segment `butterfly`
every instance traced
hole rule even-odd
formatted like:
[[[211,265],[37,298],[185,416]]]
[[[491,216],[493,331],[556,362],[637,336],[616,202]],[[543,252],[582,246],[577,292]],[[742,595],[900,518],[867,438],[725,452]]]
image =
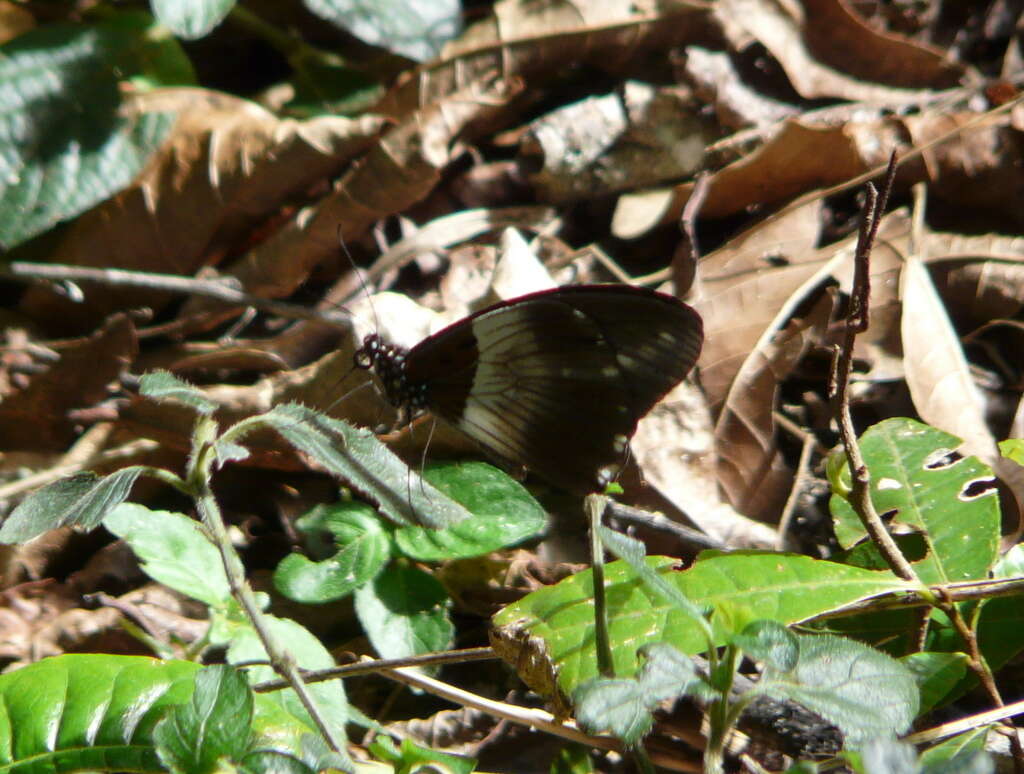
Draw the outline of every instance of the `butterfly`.
[[[578,285],[532,293],[495,304],[458,321],[407,349],[385,343],[378,334],[368,334],[355,354],[355,366],[375,372],[389,402],[411,416],[428,411],[452,424],[508,467],[526,467],[557,486],[579,495],[602,490],[618,473],[628,457],[629,442],[640,418],[688,374],[700,354],[704,328],[697,312],[672,296],[628,285]]]

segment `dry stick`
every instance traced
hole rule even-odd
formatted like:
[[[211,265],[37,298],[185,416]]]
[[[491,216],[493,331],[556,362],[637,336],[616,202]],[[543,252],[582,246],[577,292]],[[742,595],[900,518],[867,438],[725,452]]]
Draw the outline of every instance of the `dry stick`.
[[[53,281],[67,281],[89,282],[112,286],[136,287],[210,298],[234,306],[251,307],[286,318],[311,320],[345,326],[349,325],[350,319],[347,315],[337,315],[295,304],[281,302],[253,295],[240,290],[236,281],[224,277],[212,280],[207,280],[177,275],[84,267],[55,264],[44,264],[16,261],[0,271],[5,276],[16,279],[41,279]]]
[[[896,169],[894,152],[883,187],[883,198],[880,204],[876,190],[869,184],[855,257],[855,272],[849,313],[842,348],[834,351],[829,393],[839,425],[840,434],[852,480],[852,486],[849,499],[869,535],[892,570],[904,580],[920,583],[914,571],[901,552],[881,520],[870,497],[870,476],[857,442],[849,406],[848,386],[853,356],[855,336],[868,328],[870,286],[869,281],[870,253]],[[947,615],[966,646],[970,667],[998,707],[1004,704],[991,672],[980,651],[975,634],[967,624],[949,595],[940,586],[932,604]],[[1019,774],[1024,770],[1024,751],[1014,728],[1010,740],[1014,755],[1015,771]],[[922,635],[928,619],[922,616]]]
[[[876,189],[869,183],[855,256],[855,275],[843,344],[833,352],[832,372],[830,376],[829,394],[838,423],[841,441],[845,450],[852,481],[852,487],[849,499],[868,533],[889,566],[898,577],[911,582],[920,582],[914,571],[901,552],[876,511],[870,497],[869,474],[858,445],[850,411],[848,390],[855,336],[868,328],[870,284],[869,277],[870,252],[896,168],[894,154],[891,159],[883,190],[885,195],[880,207]]]

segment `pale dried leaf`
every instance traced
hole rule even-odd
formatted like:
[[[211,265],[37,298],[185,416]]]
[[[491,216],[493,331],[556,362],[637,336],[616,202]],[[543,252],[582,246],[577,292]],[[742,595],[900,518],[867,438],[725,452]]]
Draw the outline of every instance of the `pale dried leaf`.
[[[833,294],[824,294],[805,319],[792,321],[774,335],[765,335],[746,359],[732,384],[715,427],[715,437],[718,456],[718,479],[730,503],[744,515],[763,520],[775,520],[788,494],[792,474],[781,457],[775,437],[774,412],[778,387],[788,376],[810,346],[822,340],[832,312],[834,300]]]

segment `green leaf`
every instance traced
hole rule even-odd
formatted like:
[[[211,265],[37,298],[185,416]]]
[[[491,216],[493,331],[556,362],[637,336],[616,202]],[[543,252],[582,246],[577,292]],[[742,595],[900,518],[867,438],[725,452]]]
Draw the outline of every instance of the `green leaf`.
[[[253,694],[245,680],[236,670],[226,665],[217,665],[205,669],[196,676],[195,688],[190,702],[177,707],[157,725],[154,734],[161,760],[176,774],[196,774],[218,771],[220,759],[239,761],[249,748],[253,710]]]
[[[169,708],[189,700],[199,665],[181,661],[163,662],[150,658],[95,655],[69,655],[44,660],[0,677],[0,767],[59,772],[85,769],[124,770],[152,772],[163,771],[152,741],[153,729]]]
[[[635,679],[602,679],[598,678],[584,683],[574,694],[577,721],[590,733],[609,732],[629,747],[635,746],[649,731],[653,724],[653,716],[645,699],[644,690]]]
[[[88,531],[98,526],[109,512],[125,500],[137,478],[148,469],[141,466],[131,466],[104,477],[85,472],[54,482],[28,496],[10,515],[0,529],[0,543],[16,543],[28,541],[49,530],[64,526],[72,526]]]
[[[285,647],[300,668],[311,670],[329,669],[336,665],[334,659],[321,642],[304,627],[292,620],[265,615],[263,619],[276,641]],[[324,719],[331,725],[338,739],[345,739],[345,725],[349,719],[350,712],[342,681],[338,680],[307,685],[307,689],[316,701]],[[247,623],[237,626],[230,641],[227,659],[231,664],[267,660],[267,654],[255,632]],[[284,711],[310,728],[316,727],[293,690],[286,689],[266,696]],[[251,685],[278,678],[269,666],[248,666],[245,674]]]
[[[13,247],[86,210],[128,186],[162,142],[175,118],[163,113],[132,115],[121,112],[120,83],[140,74],[161,75],[149,65],[184,60],[176,43],[151,28],[151,18],[144,14],[122,14],[96,25],[43,25],[0,46],[0,158],[0,213],[0,247]],[[164,50],[170,46],[179,54]]]
[[[646,564],[696,605],[717,608],[722,602],[750,606],[760,617],[791,625],[851,603],[893,591],[915,588],[887,573],[878,573],[797,555],[738,551],[729,553],[704,552],[687,571],[673,571],[676,560],[668,557],[649,557]],[[569,696],[581,682],[598,675],[594,653],[592,574],[586,570],[555,585],[538,590],[500,611],[494,618],[493,641],[501,656],[514,665],[521,658],[524,639],[528,639],[531,649],[541,649],[551,670],[558,675],[558,687]],[[692,617],[666,602],[661,594],[644,586],[642,579],[623,562],[613,562],[606,567],[606,590],[610,636],[615,674],[628,678],[638,669],[636,648],[648,642],[667,642],[688,655],[703,652],[707,647],[703,632],[693,625]]]
[[[393,764],[394,774],[412,774],[412,772],[427,771],[449,772],[453,774],[469,774],[475,769],[475,761],[468,757],[439,752],[416,744],[407,737],[402,740],[401,748],[396,748],[390,737],[380,733],[369,746],[369,751],[378,759]]]
[[[741,648],[747,655],[774,669],[787,672],[795,668],[799,657],[799,644],[796,636],[785,627],[777,622],[768,620],[756,620],[751,623],[739,634],[734,637],[734,644]]]
[[[703,618],[707,613],[709,608],[696,605],[684,596],[678,588],[669,583],[656,573],[646,562],[646,549],[642,542],[602,526],[600,532],[603,545],[618,558],[628,563],[634,573],[641,577],[648,588],[655,590],[668,602],[680,611],[687,613],[695,618]]]
[[[153,511],[138,504],[124,503],[108,514],[104,521],[104,526],[127,543],[141,562],[143,570],[153,579],[183,594],[203,602],[213,608],[225,608],[231,599],[230,589],[219,552],[203,533],[201,525],[183,514],[164,511]]]
[[[358,429],[297,404],[283,404],[264,414],[245,420],[231,429],[261,425],[271,427],[296,448],[312,458],[376,504],[383,515],[399,524],[419,524],[433,528],[452,526],[472,516],[466,509],[424,481],[412,471],[368,430]]]
[[[564,745],[553,757],[548,774],[592,774],[594,770],[589,748],[581,744],[572,743]]]
[[[892,514],[892,525],[905,525],[923,535],[929,548],[928,555],[914,565],[923,583],[934,584],[985,578],[997,557],[1000,525],[998,497],[991,470],[974,457],[952,458],[951,454],[962,442],[954,436],[910,419],[898,418],[883,421],[866,431],[860,439],[860,447],[871,477],[870,488],[872,501],[880,515]],[[846,549],[867,535],[850,503],[838,494],[833,494],[830,503],[838,539]],[[850,485],[843,455],[835,452],[829,460],[830,478],[843,478],[844,488]]]
[[[139,390],[140,394],[159,401],[170,400],[180,402],[193,408],[202,415],[211,415],[217,410],[218,404],[208,398],[202,391],[185,381],[180,379],[168,371],[157,370],[143,374],[140,379]]]
[[[340,549],[331,557],[317,563],[300,554],[291,554],[282,561],[274,572],[273,580],[276,588],[291,599],[308,604],[321,603],[342,598],[371,580],[381,571],[391,557],[391,543],[389,534],[374,510],[362,503],[349,502],[327,506],[322,504],[296,522],[297,529],[305,533],[315,526],[330,531]]]
[[[655,643],[643,648],[641,654],[646,659],[635,679],[619,679],[597,678],[582,684],[574,694],[577,721],[591,733],[609,732],[631,747],[636,745],[650,729],[653,723],[653,711],[662,701],[693,693],[706,695],[708,690],[690,658],[685,656],[670,645]]]
[[[391,566],[375,578],[373,582],[358,589],[355,594],[356,612],[365,632],[379,655],[385,658],[398,658],[444,650],[450,647],[455,630],[449,616],[451,602],[443,586],[432,576],[416,568],[400,564]]]
[[[994,759],[985,751],[985,744],[991,726],[982,726],[945,740],[923,752],[920,757],[921,774],[993,774],[996,770]]]
[[[449,463],[429,464],[424,471],[424,478],[439,490],[465,507],[472,517],[452,526],[441,529],[428,529],[420,527],[406,527],[396,530],[395,537],[397,546],[408,557],[422,561],[434,561],[477,557],[514,544],[539,534],[546,526],[546,512],[523,486],[493,466],[482,462]]]
[[[194,40],[205,36],[221,22],[235,5],[235,0],[152,0],[151,5],[157,18],[177,35],[188,40]]]
[[[904,657],[900,660],[913,672],[918,683],[921,697],[919,712],[924,714],[942,703],[944,699],[950,698],[951,694],[966,674],[968,657],[963,653],[917,652]]]
[[[766,667],[759,689],[776,699],[785,697],[797,702],[835,725],[843,732],[847,745],[858,747],[869,740],[885,739],[906,732],[916,715],[919,705],[919,694],[914,674],[900,662],[870,647],[851,640],[831,635],[797,635],[799,646],[799,658],[794,669],[786,671]]]
[[[1024,466],[1024,439],[1008,439],[997,443],[1002,456],[1015,462],[1019,465]]]
[[[158,756],[155,728],[167,714],[191,700],[201,666],[187,661],[162,661],[146,657],[76,654],[46,659],[0,677],[0,766],[1,770],[68,772],[87,770],[156,773],[168,771]],[[305,756],[300,743],[312,730],[277,710],[267,696],[257,696],[252,726],[254,747],[283,756]],[[239,739],[252,737],[247,725]],[[231,724],[231,720],[218,716],[217,723]],[[222,732],[218,728],[209,728],[208,735]]]
[[[355,0],[304,0],[309,10],[339,27],[346,29],[366,42],[400,54],[416,61],[424,61],[437,55],[444,43],[456,36],[460,28],[461,9],[458,0],[434,0],[428,4],[411,0],[379,0],[373,4]]]

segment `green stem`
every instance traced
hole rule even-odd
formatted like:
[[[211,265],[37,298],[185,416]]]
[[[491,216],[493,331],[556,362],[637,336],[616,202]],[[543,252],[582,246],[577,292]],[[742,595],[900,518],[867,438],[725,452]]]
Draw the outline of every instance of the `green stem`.
[[[246,579],[241,561],[233,548],[228,532],[209,482],[214,458],[212,440],[216,435],[216,423],[208,417],[201,417],[197,422],[187,478],[187,482],[202,522],[209,537],[219,552],[231,591],[243,609],[254,628],[275,671],[288,682],[327,743],[336,752],[342,752],[345,748],[325,720],[303,679],[294,658],[274,638],[252,590]]]
[[[604,567],[604,549],[600,534],[601,521],[607,502],[606,498],[600,495],[587,495],[584,506],[588,513],[590,524],[591,553],[595,621],[595,641],[596,657],[599,673],[606,678],[614,678],[615,675],[608,630]]]

